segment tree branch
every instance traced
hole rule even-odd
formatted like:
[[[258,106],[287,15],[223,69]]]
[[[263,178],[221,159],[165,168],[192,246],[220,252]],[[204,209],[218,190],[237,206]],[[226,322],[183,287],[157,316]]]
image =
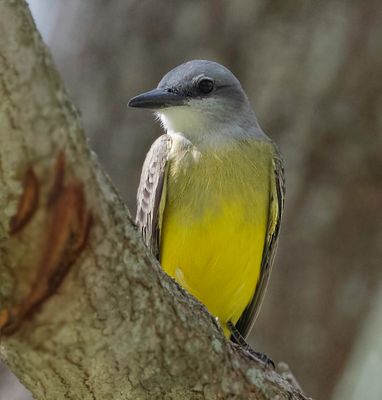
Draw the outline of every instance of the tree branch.
[[[128,211],[88,148],[76,111],[70,102],[32,20],[24,1],[3,0],[0,4],[0,310],[1,357],[37,399],[218,399],[222,398],[269,399],[306,399],[300,391],[281,378],[278,374],[252,359],[225,339],[214,320],[199,303],[188,295],[163,273],[158,264],[148,253],[135,230]]]

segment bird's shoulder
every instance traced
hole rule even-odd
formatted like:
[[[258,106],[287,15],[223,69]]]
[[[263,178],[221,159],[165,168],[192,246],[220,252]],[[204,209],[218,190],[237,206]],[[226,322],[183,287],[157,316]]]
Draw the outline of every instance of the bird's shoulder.
[[[138,193],[138,199],[142,199],[146,196],[151,194],[162,175],[163,175],[172,145],[172,140],[170,136],[165,134],[156,139],[150,148],[146,156],[142,170],[141,178]]]

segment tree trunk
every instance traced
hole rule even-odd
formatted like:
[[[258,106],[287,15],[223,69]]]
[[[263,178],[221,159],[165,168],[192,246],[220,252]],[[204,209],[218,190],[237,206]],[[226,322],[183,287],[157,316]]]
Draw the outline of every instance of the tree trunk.
[[[274,372],[225,340],[219,327],[206,310],[165,275],[140,240],[125,206],[89,150],[75,110],[69,101],[49,56],[35,28],[24,1],[3,0],[0,5],[0,298],[1,356],[9,367],[32,393],[36,399],[218,399],[225,398],[248,399],[306,399],[300,392]]]

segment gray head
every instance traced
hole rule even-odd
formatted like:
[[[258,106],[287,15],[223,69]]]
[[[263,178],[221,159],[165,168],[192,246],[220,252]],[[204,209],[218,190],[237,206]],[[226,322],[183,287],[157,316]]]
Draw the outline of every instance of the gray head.
[[[152,109],[156,112],[167,130],[182,133],[188,135],[201,131],[221,131],[222,127],[236,125],[248,130],[249,126],[257,126],[256,119],[240,83],[230,70],[215,62],[200,60],[193,60],[178,66],[166,74],[155,89],[132,98],[128,106]]]

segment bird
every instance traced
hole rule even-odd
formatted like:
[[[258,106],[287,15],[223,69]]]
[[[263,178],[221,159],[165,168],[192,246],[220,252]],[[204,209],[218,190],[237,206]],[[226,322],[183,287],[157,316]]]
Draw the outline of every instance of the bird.
[[[156,88],[136,96],[129,101],[128,106],[152,110],[166,132],[155,140],[147,154],[143,166],[137,196],[136,224],[146,245],[158,260],[166,273],[201,302],[218,321],[226,337],[237,342],[237,335],[243,339],[247,337],[258,314],[268,284],[277,246],[284,204],[285,186],[283,162],[278,148],[260,127],[255,113],[239,81],[230,70],[217,62],[204,60],[191,60],[176,67],[164,75]]]

